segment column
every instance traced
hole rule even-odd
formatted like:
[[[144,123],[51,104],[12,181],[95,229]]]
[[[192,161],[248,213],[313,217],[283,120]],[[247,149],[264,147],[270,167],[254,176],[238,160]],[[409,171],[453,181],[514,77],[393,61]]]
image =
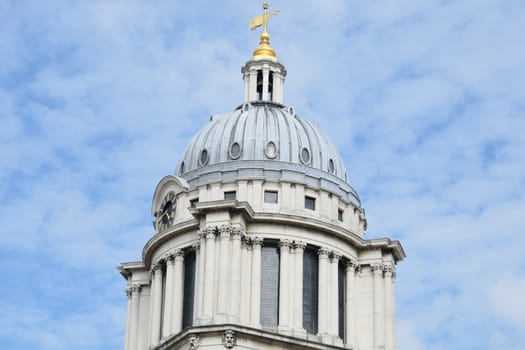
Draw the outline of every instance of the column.
[[[250,324],[255,327],[260,327],[260,295],[261,273],[261,248],[263,243],[263,239],[259,237],[254,237],[252,240],[252,245],[253,249],[252,254],[252,271],[251,288],[251,305],[250,320]]]
[[[171,325],[172,321],[172,317],[174,293],[173,289],[174,285],[174,258],[175,258],[173,254],[169,254],[166,258],[166,276],[165,297],[164,310],[163,329],[162,333],[164,337],[170,334],[172,329]]]
[[[174,253],[175,258],[174,265],[174,293],[173,310],[171,330],[172,330],[172,334],[177,334],[182,330],[183,310],[184,282],[184,251],[177,249]]]
[[[139,329],[138,329],[140,298],[141,286],[136,284],[131,286],[131,312],[130,323],[129,346],[129,350],[138,350],[137,338]]]
[[[202,324],[206,324],[211,322],[212,315],[213,311],[212,309],[213,305],[214,289],[214,272],[215,250],[215,230],[210,227],[206,229],[206,252],[205,273],[204,284],[203,307],[203,311]]]
[[[249,73],[248,75],[245,71],[243,78],[244,82],[244,103],[250,102],[249,101],[249,86],[250,88],[249,79]]]
[[[269,99],[269,68],[265,67],[267,68],[263,68],[263,81],[262,100],[264,101],[268,101]]]
[[[289,281],[288,284],[288,300],[287,309],[289,320],[289,325],[291,329],[293,320],[294,306],[292,301],[294,297],[296,287],[294,278],[295,266],[295,249],[293,244],[291,244],[290,249],[289,255],[288,272],[287,276]],[[302,286],[300,288],[302,291]]]
[[[151,337],[150,339],[151,345],[155,345],[160,341],[161,325],[162,292],[163,272],[161,262],[154,265],[154,283],[153,308],[151,323]]]
[[[290,277],[288,273],[289,269],[289,254],[291,243],[291,241],[287,239],[283,239],[279,241],[280,257],[280,265],[279,288],[279,331],[284,332],[289,332],[290,328],[290,316],[288,311],[288,307],[290,303],[288,296],[290,289],[289,283],[290,281]]]
[[[355,272],[358,267],[358,263],[354,260],[351,260],[346,263],[345,270],[345,279],[346,283],[345,290],[346,293],[345,298],[345,342],[348,348],[354,348],[355,343],[355,339],[354,335],[355,331],[355,317],[356,311],[354,306],[355,304]]]
[[[242,231],[238,228],[234,228],[232,232],[232,253],[231,282],[230,305],[230,322],[235,323],[239,322],[240,318],[240,311],[241,289],[241,239]]]
[[[281,74],[278,72],[273,72],[273,90],[272,92],[273,102],[280,103],[282,103],[281,94]]]
[[[326,339],[325,337],[329,332],[328,314],[329,310],[328,305],[328,299],[329,263],[329,250],[324,247],[318,250],[319,264],[319,277],[318,306],[319,310],[318,315],[319,318],[318,323],[318,331],[319,335]]]
[[[249,254],[249,239],[245,236],[243,236],[241,242],[241,291],[240,306],[240,318],[241,324],[248,325],[250,320],[249,315],[249,303],[251,299],[251,284],[250,280],[251,268],[251,257]]]
[[[154,265],[152,265],[150,272],[150,279],[151,279],[149,287],[150,291],[149,296],[149,312],[148,325],[147,340],[146,345],[151,345],[152,343],[152,335],[153,325],[152,318],[153,320],[154,301],[155,277],[155,273]]]
[[[220,239],[219,266],[218,294],[217,313],[215,316],[215,323],[227,323],[228,297],[228,289],[229,275],[228,262],[230,254],[229,255],[230,238],[232,230],[231,226],[226,225],[219,228]]]
[[[393,350],[395,346],[394,341],[394,318],[393,307],[394,301],[393,280],[394,266],[385,266],[384,274],[385,292],[384,290],[385,298],[385,350]]]
[[[257,91],[256,92],[257,86],[257,71],[255,70],[251,70],[249,73],[249,101],[256,101]]]
[[[329,323],[330,327],[330,332],[328,332],[338,339],[339,327],[339,309],[338,304],[339,300],[338,295],[339,288],[338,287],[338,264],[341,257],[341,253],[335,251],[331,253],[330,268],[330,278],[329,301],[330,319]]]
[[[193,311],[194,309],[193,316],[193,325],[198,325],[198,320],[200,316],[199,307],[199,298],[198,294],[200,289],[200,268],[201,264],[200,249],[200,242],[198,241],[193,244],[193,248],[195,249],[195,257],[196,255],[195,262],[195,291],[194,302]]]
[[[197,301],[197,316],[200,325],[203,315],[203,311],[205,276],[206,239],[206,235],[205,231],[200,231],[199,234],[200,243],[199,248],[200,246],[198,258],[199,259],[198,268],[197,293],[196,297]]]
[[[132,295],[131,286],[125,289],[127,300],[127,308],[126,325],[125,340],[125,344],[124,349],[126,350],[130,350],[129,337],[130,339],[130,327],[132,308],[132,303],[131,299]]]
[[[303,256],[306,243],[302,241],[296,241],[294,245],[295,245],[295,265],[294,267],[295,271],[293,275],[295,288],[294,289],[294,296],[292,300],[293,306],[293,331],[295,335],[304,336],[307,334],[303,327]]]
[[[384,347],[384,301],[383,280],[383,276],[384,264],[375,263],[371,267],[373,274],[374,302],[374,343],[374,347]]]

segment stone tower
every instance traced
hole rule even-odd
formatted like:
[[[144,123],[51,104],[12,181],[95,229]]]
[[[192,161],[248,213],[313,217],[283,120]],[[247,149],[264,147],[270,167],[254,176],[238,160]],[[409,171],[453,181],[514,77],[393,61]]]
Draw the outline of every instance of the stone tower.
[[[294,109],[283,104],[283,91],[286,69],[277,61],[266,26],[267,20],[276,13],[268,13],[265,4],[265,14],[252,20],[254,26],[264,25],[260,44],[242,70],[244,85],[244,102],[231,113],[214,116],[190,141],[178,165],[176,174],[164,177],[155,189],[152,205],[155,233],[145,245],[141,261],[120,264],[119,271],[127,281],[128,309],[124,350],[167,349],[357,349],[362,350],[395,349],[394,308],[395,264],[406,257],[400,243],[386,238],[365,240],[366,218],[358,194],[350,185],[344,163],[334,144],[318,127],[299,116]]]

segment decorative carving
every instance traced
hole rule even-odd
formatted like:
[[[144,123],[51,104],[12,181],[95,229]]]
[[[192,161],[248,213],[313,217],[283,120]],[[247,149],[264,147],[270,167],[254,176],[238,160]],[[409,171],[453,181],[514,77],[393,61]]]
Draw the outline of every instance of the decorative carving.
[[[236,344],[236,335],[234,331],[230,329],[229,329],[225,331],[223,337],[223,345],[227,348],[229,349],[234,347]]]
[[[320,258],[325,258],[327,259],[330,254],[330,250],[326,247],[321,247],[317,252]]]
[[[232,234],[232,239],[241,239],[243,234],[243,232],[242,228],[237,227],[233,227],[232,229],[231,236]]]
[[[385,277],[393,277],[393,276],[395,273],[395,269],[394,267],[389,265],[385,265],[384,269]]]
[[[340,258],[341,260],[342,254],[340,252],[336,251],[332,251],[331,256],[331,258],[336,260],[337,262]]]
[[[199,251],[200,249],[200,245],[201,245],[199,241],[195,242],[192,246],[195,250],[195,251]]]
[[[125,289],[125,293],[128,298],[130,298],[132,294],[132,289],[133,288],[129,287]]]
[[[376,263],[371,265],[371,269],[374,274],[378,274],[383,272],[384,270],[384,265],[380,263]]]
[[[281,250],[286,249],[284,250],[288,249],[289,250],[292,246],[293,244],[291,240],[285,239],[281,239],[279,242],[279,246]]]
[[[175,249],[172,254],[174,255],[175,259],[175,260],[179,260],[184,259],[185,255],[185,253],[184,251],[180,249]]]
[[[259,237],[253,237],[251,241],[253,246],[256,247],[261,247],[263,244],[263,238]]]
[[[230,237],[233,231],[233,227],[229,225],[221,225],[218,230],[221,237],[223,236]]]
[[[349,269],[353,272],[359,271],[360,270],[360,266],[356,260],[352,259],[350,259],[350,260],[346,262],[346,267],[347,271]]]
[[[140,292],[142,288],[142,286],[138,284],[133,284],[129,289],[131,294],[133,294],[138,295]]]
[[[212,227],[208,227],[204,229],[204,231],[206,239],[215,239],[216,231],[217,231],[216,228]]]
[[[304,251],[304,249],[305,249],[307,245],[306,242],[302,241],[295,241],[294,244],[295,249],[298,250]]]
[[[200,344],[200,339],[197,335],[191,334],[188,339],[189,347],[190,350],[197,350]]]

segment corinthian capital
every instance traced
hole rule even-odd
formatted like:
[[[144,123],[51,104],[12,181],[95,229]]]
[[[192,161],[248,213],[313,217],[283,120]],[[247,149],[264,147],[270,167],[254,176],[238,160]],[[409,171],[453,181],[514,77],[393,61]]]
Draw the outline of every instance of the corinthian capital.
[[[281,249],[282,250],[289,250],[292,245],[292,241],[291,241],[287,239],[281,239],[279,242],[279,246]]]
[[[352,259],[350,259],[350,260],[346,262],[346,269],[351,271],[353,272],[357,271],[360,267],[360,266],[356,260]]]
[[[371,265],[371,269],[374,274],[382,273],[384,270],[384,265],[381,263],[375,263]]]
[[[329,256],[331,251],[326,247],[321,247],[317,252],[320,258],[323,258],[328,259]]]
[[[258,238],[257,236],[252,238],[252,245],[255,247],[261,247],[263,244],[263,238],[259,237]]]
[[[333,251],[332,250],[331,255],[332,260],[338,261],[342,257],[342,253],[337,251]]]
[[[218,230],[221,237],[227,237],[231,236],[231,235],[233,231],[233,227],[230,225],[221,225]]]

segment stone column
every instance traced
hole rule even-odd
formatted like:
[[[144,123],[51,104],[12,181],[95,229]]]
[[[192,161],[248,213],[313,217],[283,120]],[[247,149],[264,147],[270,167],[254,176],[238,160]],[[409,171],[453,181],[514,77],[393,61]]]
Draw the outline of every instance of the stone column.
[[[130,319],[129,348],[131,350],[138,350],[138,346],[137,342],[139,327],[138,323],[139,321],[140,294],[141,290],[141,286],[136,284],[132,285],[130,292],[131,294],[131,315]]]
[[[249,101],[256,101],[257,93],[256,88],[257,90],[257,71],[255,70],[253,70],[249,72]]]
[[[330,282],[329,297],[330,323],[329,321],[330,328],[330,332],[337,340],[339,331],[339,309],[338,304],[339,300],[338,295],[339,289],[338,282],[338,264],[341,257],[341,253],[335,251],[331,253],[330,268]]]
[[[393,350],[395,346],[394,341],[394,315],[393,311],[394,297],[393,282],[394,266],[385,266],[384,280],[385,286],[385,346],[385,350]]]
[[[206,251],[206,235],[205,231],[200,231],[199,233],[200,245],[199,243],[200,248],[199,257],[198,255],[199,262],[198,266],[199,270],[198,269],[197,291],[196,295],[197,299],[197,314],[199,325],[203,317],[204,290],[205,282],[205,273]]]
[[[373,274],[374,302],[374,323],[374,347],[379,348],[385,346],[384,338],[385,334],[384,329],[384,303],[383,276],[384,264],[375,263],[371,267]]]
[[[251,299],[251,303],[250,324],[254,327],[260,327],[260,297],[261,275],[261,248],[263,243],[263,239],[259,237],[254,237],[252,240],[253,251],[252,252],[252,260]]]
[[[241,241],[241,284],[240,311],[240,318],[241,324],[248,325],[250,320],[249,315],[249,303],[251,299],[251,284],[250,280],[251,268],[251,257],[249,254],[249,245],[250,243],[248,238],[244,236]]]
[[[293,275],[295,288],[294,289],[294,296],[292,300],[293,306],[293,330],[294,334],[302,337],[306,336],[306,332],[303,326],[303,256],[306,243],[302,241],[296,241],[294,245],[295,245],[295,271]]]
[[[273,72],[273,86],[272,95],[273,101],[271,102],[282,103],[281,93],[282,87],[281,78],[281,74],[277,72]]]
[[[269,68],[263,68],[263,81],[262,100],[264,101],[268,101],[269,99]]]
[[[154,266],[154,285],[153,292],[154,290],[153,299],[153,309],[151,323],[151,338],[150,336],[151,345],[155,345],[159,343],[161,332],[161,328],[162,298],[162,291],[163,273],[161,261]]]
[[[249,101],[249,89],[250,85],[249,78],[249,74],[246,73],[245,72],[243,77],[244,79],[244,103],[250,102]]]
[[[230,308],[230,322],[235,323],[239,322],[240,318],[241,283],[241,239],[242,231],[238,228],[234,228],[232,231],[232,255],[231,278]]]
[[[199,305],[199,298],[198,294],[200,289],[200,267],[201,263],[200,250],[200,242],[196,241],[193,245],[194,250],[195,248],[195,290],[193,311],[193,324],[198,326],[198,320],[200,316],[200,313],[198,309]]]
[[[132,308],[132,303],[131,299],[132,295],[131,286],[125,289],[127,300],[126,326],[125,337],[125,344],[124,349],[126,350],[130,350],[129,340],[130,336],[130,327]]]
[[[166,258],[166,277],[165,296],[163,325],[163,329],[162,333],[164,337],[170,334],[172,329],[171,325],[172,321],[173,304],[174,298],[174,258],[175,258],[173,254],[169,254]]]
[[[177,334],[182,330],[183,308],[184,282],[184,252],[178,248],[174,253],[175,258],[174,265],[174,280],[173,311],[171,325],[171,330],[172,334]]]
[[[355,304],[355,273],[358,268],[358,264],[356,260],[351,260],[346,263],[345,269],[346,277],[345,279],[346,283],[345,289],[346,293],[345,298],[345,342],[347,347],[353,349],[355,344],[355,315],[356,311],[354,306]]]
[[[210,323],[213,315],[213,300],[215,288],[214,287],[214,274],[215,252],[215,230],[210,227],[206,229],[206,256],[205,269],[204,286],[203,305],[203,309],[202,324]]]
[[[328,287],[329,275],[329,255],[330,253],[328,249],[324,247],[318,250],[319,263],[318,300],[318,332],[321,337],[325,341],[329,331],[328,313],[330,312],[328,302],[328,293],[329,285]]]
[[[232,227],[226,225],[219,227],[220,241],[219,266],[218,294],[217,313],[215,316],[215,323],[227,323],[228,301],[228,289],[229,275],[228,261],[230,256],[229,252],[230,242],[230,238],[232,231]]]
[[[288,284],[289,288],[288,289],[288,301],[287,308],[289,320],[290,330],[292,325],[293,319],[294,308],[293,301],[295,293],[295,289],[296,289],[294,276],[295,270],[295,248],[292,243],[290,247],[289,257],[288,272],[287,276],[289,281]],[[301,289],[302,291],[302,286]]]
[[[288,275],[289,267],[289,253],[291,244],[290,240],[286,239],[282,239],[279,243],[280,255],[280,269],[279,292],[279,331],[286,333],[290,331],[290,316],[288,311],[288,307],[291,301],[288,297],[289,290],[291,289],[289,285],[290,279],[291,276]]]

